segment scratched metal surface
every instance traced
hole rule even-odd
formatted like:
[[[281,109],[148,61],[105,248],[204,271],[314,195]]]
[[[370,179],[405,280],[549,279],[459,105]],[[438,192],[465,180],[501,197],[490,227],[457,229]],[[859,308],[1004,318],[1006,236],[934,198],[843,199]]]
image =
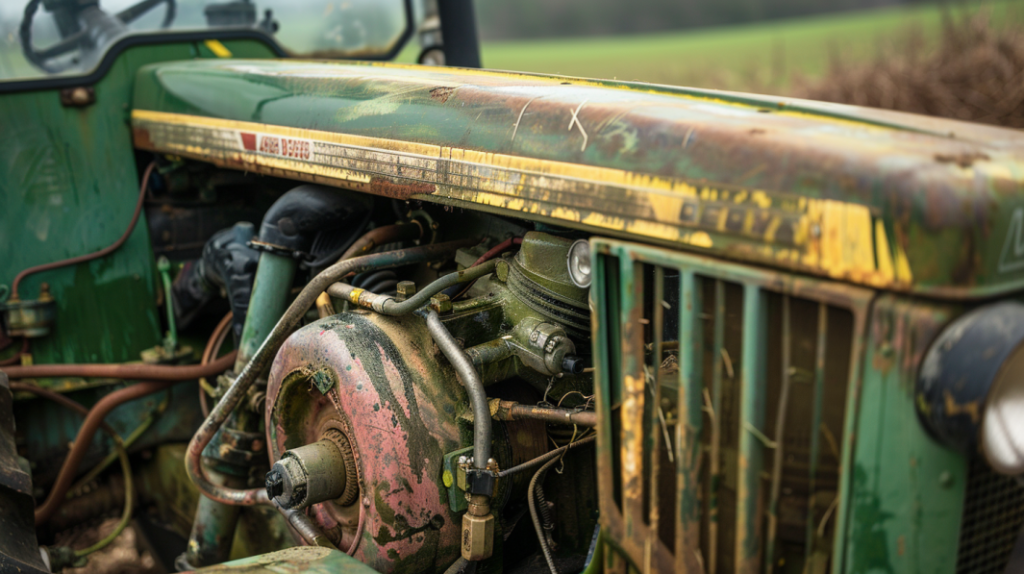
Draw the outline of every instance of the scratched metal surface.
[[[1014,131],[947,120],[836,105],[699,90],[486,71],[381,64],[236,60],[162,63],[139,70],[132,112],[135,145],[241,169],[336,185],[399,198],[415,198],[510,214],[873,286],[953,298],[982,297],[1024,287],[1024,194],[1024,137]]]

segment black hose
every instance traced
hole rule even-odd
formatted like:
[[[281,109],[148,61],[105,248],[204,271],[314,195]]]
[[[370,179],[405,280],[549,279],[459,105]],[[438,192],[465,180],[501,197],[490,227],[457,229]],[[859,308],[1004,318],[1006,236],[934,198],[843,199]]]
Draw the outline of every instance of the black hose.
[[[551,550],[547,542],[545,531],[538,515],[537,503],[535,495],[538,482],[542,482],[544,477],[549,469],[558,461],[558,457],[553,457],[535,473],[529,484],[527,495],[531,518],[544,556],[550,570],[551,574],[559,574],[558,570],[554,562]]]

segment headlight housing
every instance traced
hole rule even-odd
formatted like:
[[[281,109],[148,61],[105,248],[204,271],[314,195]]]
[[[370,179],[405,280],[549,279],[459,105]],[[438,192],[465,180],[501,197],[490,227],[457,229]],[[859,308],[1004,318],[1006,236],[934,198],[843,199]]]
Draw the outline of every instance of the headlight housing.
[[[923,362],[916,386],[916,401],[919,416],[927,429],[941,442],[967,455],[983,452],[992,468],[1001,473],[1012,475],[1024,474],[1024,343],[1024,305],[1016,302],[1000,302],[970,311],[948,325],[932,345]]]

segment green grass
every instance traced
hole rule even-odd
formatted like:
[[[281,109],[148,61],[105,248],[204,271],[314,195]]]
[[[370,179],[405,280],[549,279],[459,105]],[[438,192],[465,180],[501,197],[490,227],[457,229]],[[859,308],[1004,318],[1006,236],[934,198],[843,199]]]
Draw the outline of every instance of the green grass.
[[[793,90],[796,84],[822,77],[828,71],[831,59],[838,58],[848,64],[870,61],[904,45],[909,35],[917,33],[926,47],[934,44],[941,30],[942,10],[938,5],[882,9],[720,28],[645,35],[547,40],[488,42],[483,45],[482,59],[486,68],[712,88],[784,94]],[[1020,24],[1024,17],[1024,2],[1002,0],[956,8],[957,12],[989,9],[993,23],[999,25]]]

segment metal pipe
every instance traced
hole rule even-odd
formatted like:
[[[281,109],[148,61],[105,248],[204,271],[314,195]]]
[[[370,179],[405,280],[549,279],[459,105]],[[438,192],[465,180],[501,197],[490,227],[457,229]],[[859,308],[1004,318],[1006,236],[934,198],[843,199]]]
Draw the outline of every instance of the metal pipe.
[[[329,286],[349,274],[374,269],[390,268],[426,262],[450,256],[459,248],[475,244],[476,238],[424,246],[369,255],[341,261],[329,267],[311,279],[287,309],[263,343],[246,365],[190,441],[185,460],[186,470],[194,483],[205,496],[227,504],[245,505],[268,504],[269,500],[265,488],[245,489],[234,489],[217,486],[207,478],[201,464],[202,452],[231,412],[245,397],[248,390],[273,358],[283,342],[316,299]]]
[[[544,407],[533,405],[526,405],[511,401],[496,399],[491,399],[491,404],[498,400],[498,407],[493,416],[495,420],[504,420],[508,421],[526,419],[541,420],[559,424],[592,427],[597,426],[597,413],[593,411],[580,411],[568,408],[552,407]]]
[[[454,285],[468,282],[493,272],[496,261],[489,261],[480,265],[445,275],[428,285],[405,301],[399,301],[394,297],[372,293],[366,290],[354,287],[346,283],[335,283],[328,288],[328,294],[336,298],[348,300],[352,303],[375,311],[382,314],[395,316],[409,313],[418,309],[428,303],[432,296]]]
[[[467,391],[474,416],[474,458],[473,465],[480,469],[486,468],[491,455],[492,428],[487,396],[481,379],[471,360],[441,321],[436,311],[430,309],[425,312],[428,330],[438,347],[453,365]]]
[[[233,351],[205,365],[190,365],[184,366],[137,364],[59,364],[4,367],[0,369],[7,374],[10,379],[27,379],[73,377],[86,377],[175,382],[214,376],[224,372],[232,366],[236,353]]]
[[[339,550],[326,536],[312,520],[305,514],[304,510],[294,509],[286,509],[275,503],[274,505],[287,521],[304,540],[311,545],[329,548],[335,550]]]

